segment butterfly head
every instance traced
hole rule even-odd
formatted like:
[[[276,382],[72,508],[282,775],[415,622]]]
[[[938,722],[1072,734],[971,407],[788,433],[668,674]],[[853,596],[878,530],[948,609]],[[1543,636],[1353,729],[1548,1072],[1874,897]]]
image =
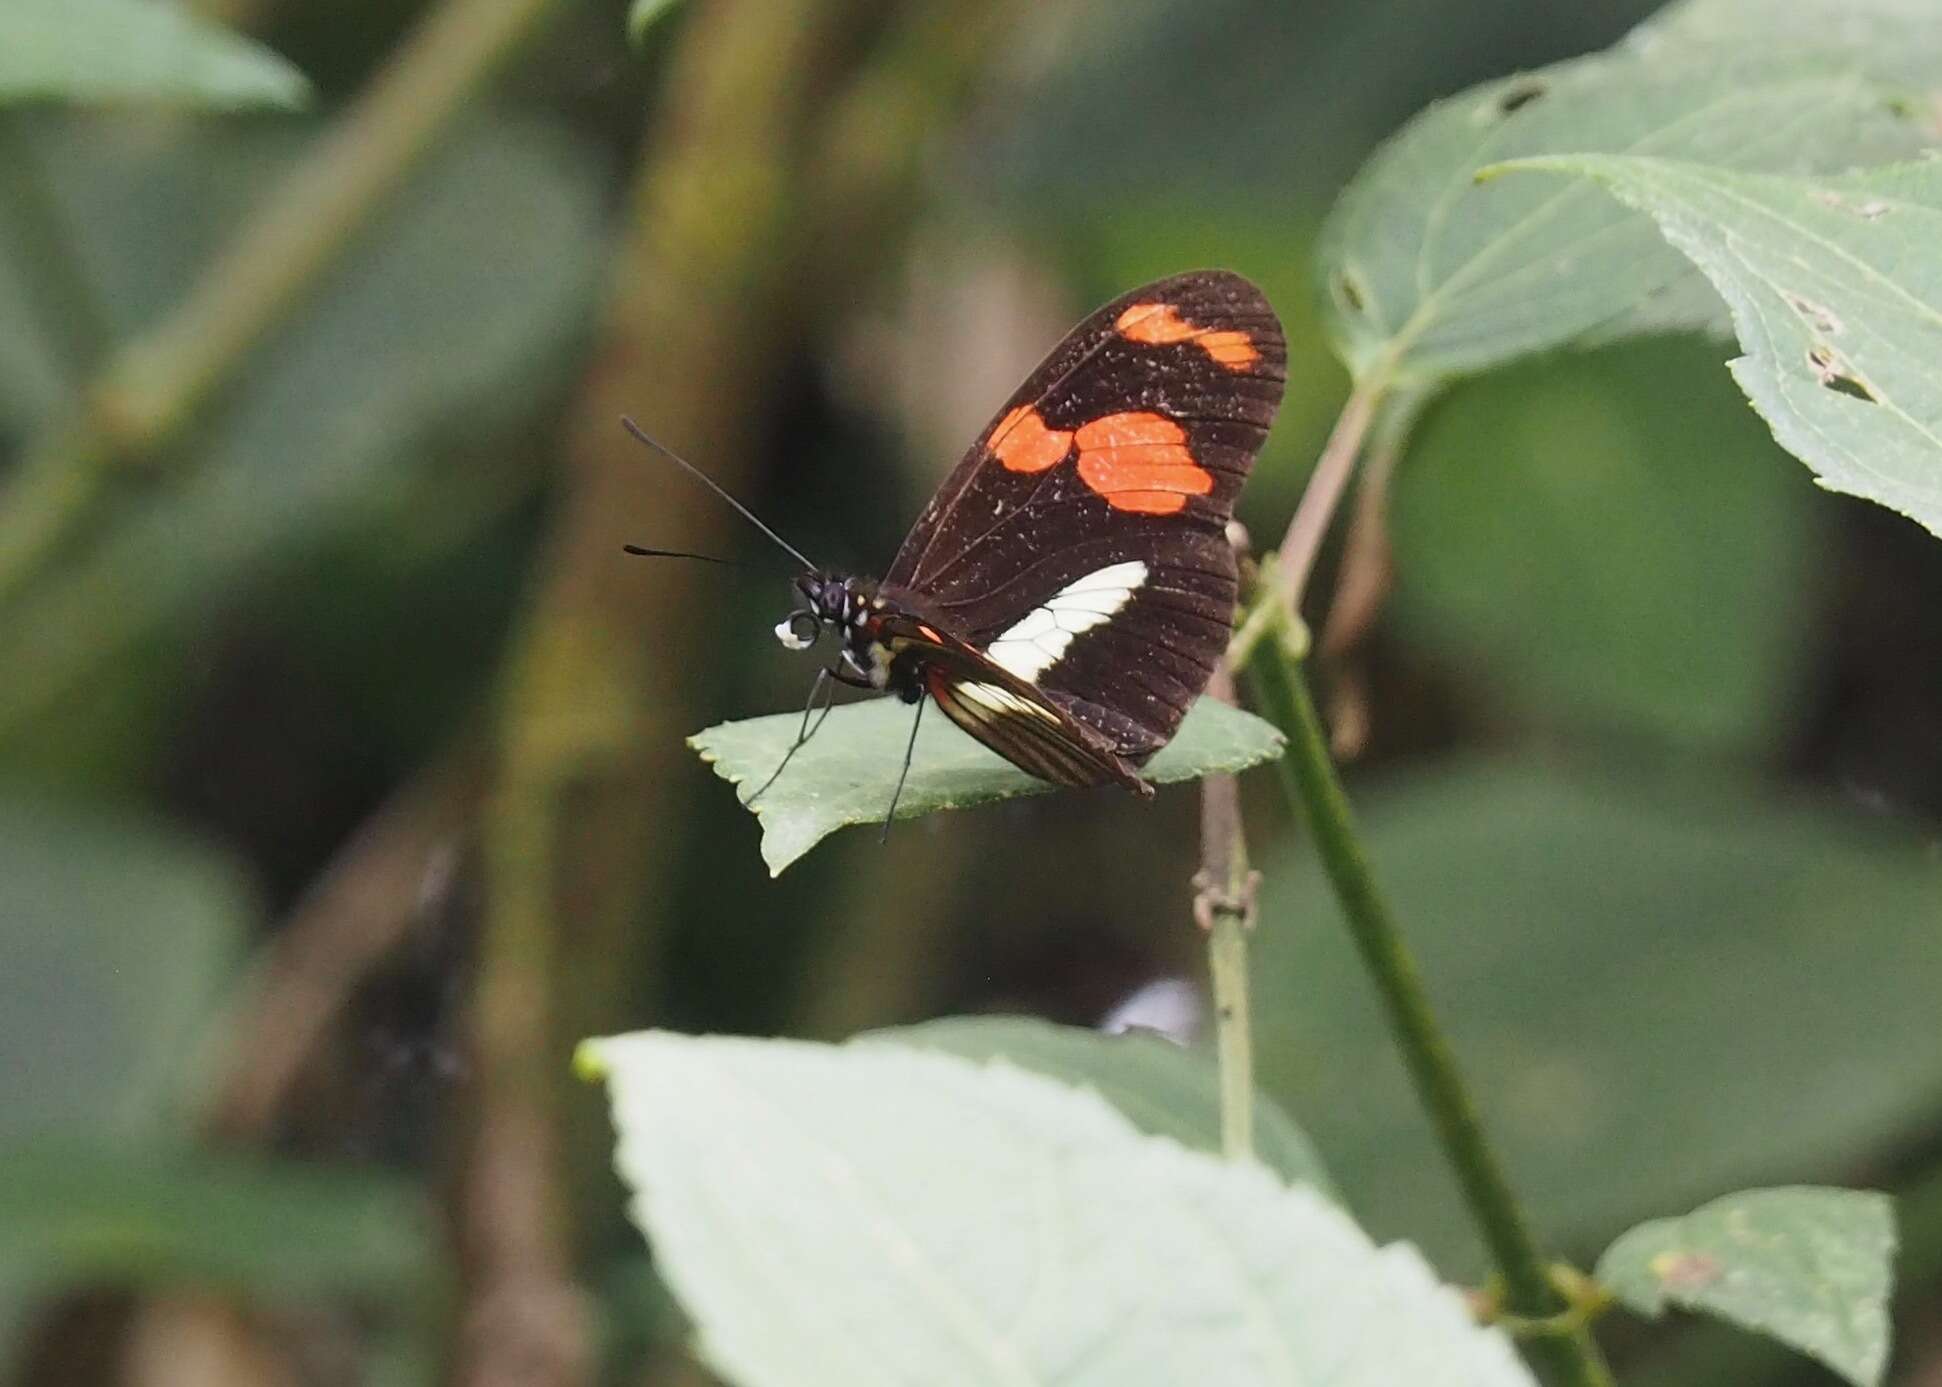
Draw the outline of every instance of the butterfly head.
[[[774,628],[777,638],[786,649],[797,650],[809,649],[826,629],[835,631],[841,639],[863,630],[880,606],[875,594],[875,585],[864,579],[811,571],[798,576],[795,582],[803,603]]]

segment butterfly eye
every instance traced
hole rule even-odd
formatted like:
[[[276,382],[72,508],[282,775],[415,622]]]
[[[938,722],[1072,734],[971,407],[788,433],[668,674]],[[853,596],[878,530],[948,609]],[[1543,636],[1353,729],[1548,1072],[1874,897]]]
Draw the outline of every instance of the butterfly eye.
[[[775,627],[775,632],[778,640],[786,648],[793,650],[807,649],[814,644],[820,631],[820,623],[812,613],[805,611],[795,611]]]

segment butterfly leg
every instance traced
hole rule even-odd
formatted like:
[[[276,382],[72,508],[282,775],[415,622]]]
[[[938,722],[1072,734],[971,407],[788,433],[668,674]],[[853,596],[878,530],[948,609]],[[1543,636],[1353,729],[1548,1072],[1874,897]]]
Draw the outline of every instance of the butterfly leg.
[[[925,700],[921,692],[916,701],[916,710],[913,720],[900,775],[880,834],[880,844],[887,843],[888,833],[913,759],[915,743],[925,704]]]
[[[841,676],[827,667],[819,670],[804,709],[802,721],[797,737],[773,772],[745,803],[751,805],[774,784],[795,754],[820,728],[833,706],[835,684]],[[823,700],[820,712],[816,709],[819,697]]]

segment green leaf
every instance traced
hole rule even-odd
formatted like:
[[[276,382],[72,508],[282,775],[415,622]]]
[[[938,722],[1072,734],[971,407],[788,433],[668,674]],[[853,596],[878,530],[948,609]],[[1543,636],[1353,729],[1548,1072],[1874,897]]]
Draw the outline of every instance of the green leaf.
[[[1664,159],[1575,155],[1522,161],[1517,166],[1585,175],[1654,217],[1670,243],[1689,256],[1727,301],[1744,355],[1731,363],[1732,374],[1783,445],[1809,465],[1824,488],[1876,501],[1942,535],[1942,164],[1927,162],[1820,180],[1751,174]]]
[[[1657,1318],[1668,1304],[1712,1315],[1779,1340],[1819,1360],[1858,1387],[1873,1387],[1881,1381],[1889,1356],[1891,1328],[1888,1310],[1896,1242],[1892,1202],[1882,1194],[1826,1188],[1797,1187],[1747,1191],[1725,1196],[1681,1217],[1651,1221],[1623,1234],[1599,1260],[1596,1276],[1633,1309]]]
[[[392,505],[439,482],[439,499],[421,529],[476,508],[476,490],[507,485],[480,462],[501,435],[562,385],[598,271],[602,249],[598,171],[583,149],[551,130],[522,122],[485,121],[442,147],[319,285],[300,314],[256,351],[249,366],[183,451],[190,467],[118,512],[118,522],[9,613],[0,637],[0,757],[56,778],[91,746],[144,721],[126,702],[167,705],[207,657],[201,642],[211,623],[260,583],[329,541],[396,551]],[[97,278],[100,300],[125,315],[120,331],[144,328],[183,294],[239,220],[310,147],[305,132],[253,125],[158,146],[151,132],[59,127],[45,147],[45,165],[60,170],[79,262]],[[14,277],[32,270],[0,261],[0,339],[25,327]],[[0,398],[53,409],[45,371],[19,382],[0,381]],[[94,711],[108,681],[133,678],[123,702]],[[154,756],[153,736],[126,754]]]
[[[1419,957],[1424,978],[1534,1222],[1583,1257],[1653,1211],[1692,1206],[1724,1188],[1822,1177],[1920,1131],[1942,1086],[1942,1030],[1933,1020],[1942,989],[1942,932],[1934,928],[1942,867],[1926,838],[1851,812],[1775,800],[1773,787],[1719,776],[1665,783],[1615,771],[1567,773],[1547,750],[1545,764],[1458,764],[1356,794],[1375,869]],[[1253,937],[1258,1082],[1300,1119],[1345,1195],[1378,1236],[1410,1235],[1448,1275],[1468,1278],[1486,1269],[1328,889],[1306,851],[1264,855],[1259,927]]]
[[[775,876],[828,835],[846,825],[882,823],[900,774],[914,710],[896,700],[880,699],[838,707],[753,808],[762,828],[762,856]],[[981,745],[935,711],[926,709],[896,815],[900,820],[1059,788],[1021,771]],[[1214,700],[1203,698],[1191,709],[1174,739],[1141,769],[1145,778],[1163,785],[1218,772],[1235,772],[1279,756],[1283,739],[1271,724]],[[786,713],[718,725],[689,737],[689,745],[747,800],[781,762],[802,726],[801,713]]]
[[[582,1063],[607,1075],[620,1139],[616,1160],[667,1280],[698,1325],[704,1358],[738,1387],[848,1387],[864,1379],[970,1387],[980,1384],[1258,1385],[1529,1384],[1529,1377],[1500,1333],[1473,1325],[1459,1297],[1436,1283],[1411,1247],[1375,1248],[1342,1212],[1310,1189],[1284,1187],[1259,1165],[1227,1163],[1139,1133],[1101,1098],[1017,1069],[877,1043],[843,1046],[644,1033],[587,1043]]]
[[[1646,60],[1664,54],[1676,59],[1692,56],[1699,50],[1738,55],[1753,46],[1769,58],[1781,55],[1852,62],[1873,76],[1915,88],[1933,89],[1942,84],[1942,29],[1930,0],[1786,0],[1686,0],[1667,7],[1634,30],[1624,43],[1627,50]]]
[[[1144,1133],[1172,1138],[1192,1150],[1221,1153],[1218,1072],[1211,1056],[1148,1034],[1109,1035],[1025,1017],[957,1017],[865,1034],[859,1042],[883,1042],[945,1052],[976,1061],[1000,1060],[1099,1094]],[[1308,1185],[1333,1198],[1334,1192],[1318,1153],[1298,1126],[1275,1101],[1257,1091],[1254,1115],[1255,1152],[1259,1160],[1287,1183]]]
[[[1820,548],[1815,495],[1718,368],[1719,344],[1689,336],[1532,360],[1459,384],[1437,403],[1412,439],[1408,462],[1395,481],[1392,516],[1399,584],[1392,603],[1396,628],[1414,647],[1432,652],[1478,701],[1546,726],[1616,727],[1738,753],[1767,747],[1799,718]]]
[[[633,0],[628,16],[627,29],[629,40],[636,45],[643,43],[652,29],[678,6],[679,0]]]
[[[1751,67],[1710,56],[1684,64],[1649,63],[1622,54],[1581,60],[1486,84],[1429,108],[1382,148],[1347,189],[1324,230],[1319,256],[1336,346],[1355,375],[1437,380],[1481,371],[1521,356],[1586,340],[1716,323],[1718,306],[1645,220],[1614,204],[1600,205],[1584,188],[1475,182],[1479,170],[1494,163],[1548,153],[1603,151],[1701,159],[1716,165],[1799,172],[1849,166],[1912,152],[1918,133],[1873,83],[1853,74]]]
[[[279,55],[165,0],[8,0],[0,6],[0,104],[45,100],[87,103],[158,103],[218,109],[261,107],[294,109],[307,103],[311,88],[301,73]]]
[[[239,954],[250,916],[237,876],[209,852],[137,823],[12,799],[0,801],[0,1056],[0,1145],[43,1131],[151,1132],[168,1117],[176,1091],[190,1078],[190,1061]]]
[[[192,1282],[260,1295],[293,1296],[325,1290],[362,1292],[377,1298],[424,1291],[437,1273],[438,1243],[420,1193],[402,1177],[292,1165],[163,1147],[104,1150],[101,1146],[46,1142],[0,1151],[0,1280],[47,1284],[87,1280],[156,1286]]]
[[[392,1318],[391,1347],[426,1357],[442,1277],[441,1246],[419,1192],[399,1176],[305,1167],[161,1146],[103,1146],[89,1136],[43,1140],[14,1148],[0,1147],[0,1360],[10,1356],[15,1332],[41,1302],[75,1286],[212,1289],[261,1301],[325,1295],[353,1297]]]

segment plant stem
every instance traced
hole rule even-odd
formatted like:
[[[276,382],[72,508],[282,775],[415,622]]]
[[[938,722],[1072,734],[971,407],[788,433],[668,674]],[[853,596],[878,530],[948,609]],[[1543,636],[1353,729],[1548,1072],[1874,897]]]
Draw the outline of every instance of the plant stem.
[[[73,411],[31,443],[0,500],[0,606],[32,582],[41,567],[77,536],[106,494],[117,469],[161,450],[243,363],[252,347],[292,311],[480,88],[560,0],[443,0],[349,112],[209,267],[186,298],[155,330],[116,352]]]
[[[1215,1009],[1222,1151],[1230,1161],[1253,1157],[1253,1089],[1248,967],[1248,921],[1239,910],[1216,908],[1209,933],[1209,960]]]
[[[1214,1001],[1222,1146],[1228,1160],[1252,1158],[1254,1093],[1248,965],[1248,935],[1253,926],[1257,875],[1250,870],[1236,778],[1230,775],[1212,775],[1202,781],[1202,868],[1196,875],[1195,919],[1207,935],[1211,992]],[[1232,674],[1224,663],[1209,683],[1209,694],[1231,704],[1235,700]]]
[[[1357,382],[1326,442],[1281,545],[1275,567],[1280,592],[1290,610],[1299,613],[1301,599],[1323,541],[1388,385],[1386,373],[1377,369]]]
[[[1462,1079],[1451,1047],[1432,1011],[1417,965],[1374,878],[1302,672],[1305,636],[1285,614],[1279,639],[1265,642],[1247,668],[1256,700],[1288,737],[1288,750],[1278,764],[1294,810],[1305,817],[1359,953],[1378,990],[1409,1072],[1503,1282],[1507,1309],[1524,1320],[1543,1320],[1565,1309]],[[1580,1387],[1610,1387],[1611,1375],[1588,1331],[1580,1327],[1564,1334],[1532,1336],[1522,1341],[1527,1354],[1548,1380]]]
[[[6,220],[6,233],[20,255],[22,289],[40,332],[61,359],[69,389],[77,391],[113,341],[108,316],[77,257],[78,240],[21,112],[0,113],[0,217]]]

